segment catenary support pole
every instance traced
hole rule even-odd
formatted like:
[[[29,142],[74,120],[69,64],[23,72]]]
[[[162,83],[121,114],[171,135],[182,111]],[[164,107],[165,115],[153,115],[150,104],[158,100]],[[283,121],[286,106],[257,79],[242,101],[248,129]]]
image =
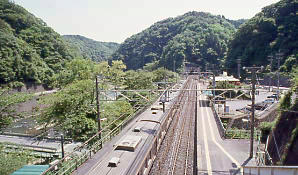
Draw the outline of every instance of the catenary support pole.
[[[101,129],[101,125],[100,112],[100,108],[99,95],[98,82],[99,84],[98,80],[98,76],[96,76],[96,99],[97,113],[98,129],[99,135],[98,133],[99,139],[100,141],[101,137],[101,132],[100,134]]]
[[[280,52],[276,54],[277,62],[278,60],[278,67],[276,68],[278,68],[277,72],[277,76],[278,80],[277,85],[278,86],[277,89],[277,100],[279,100],[280,92],[280,61],[282,58],[283,54]]]
[[[244,69],[251,72],[252,76],[252,89],[251,94],[252,92],[252,97],[251,114],[251,125],[250,130],[251,128],[250,139],[250,156],[248,157],[252,158],[253,156],[253,151],[254,137],[254,133],[255,117],[255,93],[256,77],[256,72],[263,69],[263,67],[257,67],[253,66],[255,67],[243,67],[243,69]]]
[[[64,136],[65,135],[61,134],[61,146],[62,160],[64,157]]]
[[[240,81],[240,73],[241,63],[241,59],[237,59],[236,62],[237,60],[237,68],[238,72],[237,70],[238,78]]]

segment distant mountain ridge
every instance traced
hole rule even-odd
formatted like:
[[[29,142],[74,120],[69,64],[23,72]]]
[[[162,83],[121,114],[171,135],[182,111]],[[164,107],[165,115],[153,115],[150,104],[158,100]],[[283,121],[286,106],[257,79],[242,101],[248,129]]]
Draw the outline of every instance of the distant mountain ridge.
[[[141,32],[132,36],[124,41],[119,47],[119,49],[112,55],[113,59],[119,60],[123,60],[128,69],[138,69],[149,63],[155,63],[160,65],[158,66],[164,66],[171,70],[174,70],[174,59],[176,64],[176,68],[181,68],[184,60],[199,65],[204,65],[208,63],[218,64],[218,61],[223,61],[224,58],[227,51],[228,42],[236,31],[237,27],[241,25],[246,20],[239,20],[231,22],[233,20],[228,20],[223,16],[218,15],[216,16],[209,13],[193,11],[174,18],[170,18],[157,22],[148,28]]]
[[[38,18],[37,18],[22,7],[13,3],[8,0],[0,0],[0,85],[12,83],[11,86],[22,86],[24,82],[33,82],[43,84],[48,84],[54,75],[63,69],[65,61],[74,58],[75,55],[60,35],[51,28],[47,26],[45,22]]]
[[[67,42],[73,47],[77,49],[79,51],[83,58],[89,58],[93,60],[94,61],[98,61],[96,62],[108,60],[112,54],[113,53],[114,53],[119,46],[119,44],[114,42],[103,42],[97,41],[87,38],[83,36],[77,35],[64,35],[63,37],[65,40]]]

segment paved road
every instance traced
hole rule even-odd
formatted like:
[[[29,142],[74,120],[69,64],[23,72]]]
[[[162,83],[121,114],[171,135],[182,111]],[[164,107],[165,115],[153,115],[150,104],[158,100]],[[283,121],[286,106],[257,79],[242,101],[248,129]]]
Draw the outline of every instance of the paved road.
[[[235,101],[228,101],[227,100],[226,105],[230,107],[230,110],[235,111],[237,110],[235,109],[239,109],[244,107],[250,104],[251,104],[251,100],[239,100]],[[266,96],[269,96],[273,94],[273,92],[261,91],[260,91],[259,95],[255,95],[256,103],[259,103],[263,101],[268,97]]]
[[[197,127],[198,133],[197,141],[198,145],[197,147],[198,157],[198,174],[206,174],[210,175],[215,174],[233,174],[240,173],[239,167],[249,161],[249,163],[253,163],[253,160],[248,161],[249,153],[249,140],[222,140],[219,134],[217,127],[211,108],[206,105],[206,95],[200,95],[199,99]],[[205,88],[200,83],[199,88]]]

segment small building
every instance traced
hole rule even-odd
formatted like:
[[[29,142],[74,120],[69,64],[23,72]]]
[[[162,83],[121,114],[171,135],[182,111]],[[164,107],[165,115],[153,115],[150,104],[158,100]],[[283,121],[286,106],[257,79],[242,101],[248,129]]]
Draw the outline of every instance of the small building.
[[[219,76],[216,76],[215,78],[215,82],[227,82],[231,84],[238,85],[240,85],[240,80],[236,78],[235,78],[232,76],[228,76],[227,72],[222,72],[224,73]]]

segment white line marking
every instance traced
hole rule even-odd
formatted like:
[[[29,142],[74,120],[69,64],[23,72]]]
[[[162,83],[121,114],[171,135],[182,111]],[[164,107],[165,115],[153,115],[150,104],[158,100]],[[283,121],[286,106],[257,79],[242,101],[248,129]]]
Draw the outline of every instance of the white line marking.
[[[207,117],[208,121],[211,134],[212,139],[215,144],[220,148],[222,152],[226,154],[226,155],[232,162],[236,164],[239,169],[241,167],[239,162],[230,155],[220,144],[216,141],[213,130],[212,131],[212,127],[211,125],[209,112],[207,108],[206,109]]]
[[[205,154],[207,163],[207,167],[208,175],[212,175],[212,170],[209,151],[208,145],[206,132],[205,121],[203,114],[203,110],[200,110],[201,114],[202,121],[203,125],[203,134],[204,140]],[[199,96],[199,100],[201,99],[201,96]],[[201,101],[198,102],[200,102],[201,105]],[[200,89],[200,84],[199,87]]]

